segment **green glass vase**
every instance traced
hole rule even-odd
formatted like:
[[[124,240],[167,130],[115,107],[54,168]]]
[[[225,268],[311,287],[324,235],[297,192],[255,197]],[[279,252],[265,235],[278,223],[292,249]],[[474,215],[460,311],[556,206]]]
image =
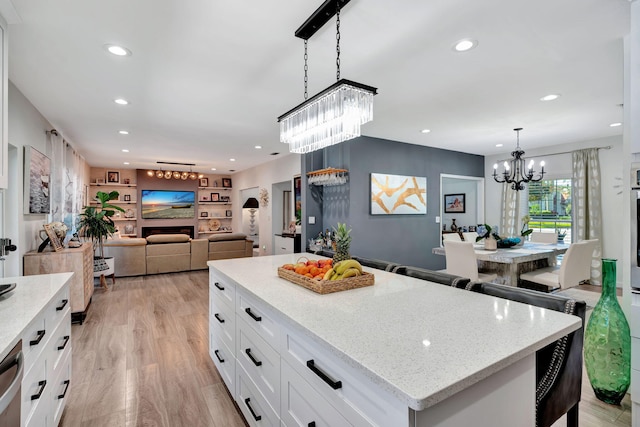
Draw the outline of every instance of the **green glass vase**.
[[[589,380],[597,398],[607,403],[619,405],[630,385],[630,370],[631,348],[630,328],[623,311],[618,302],[616,291],[616,259],[602,259],[602,291],[601,296],[590,316],[584,335],[584,361]]]

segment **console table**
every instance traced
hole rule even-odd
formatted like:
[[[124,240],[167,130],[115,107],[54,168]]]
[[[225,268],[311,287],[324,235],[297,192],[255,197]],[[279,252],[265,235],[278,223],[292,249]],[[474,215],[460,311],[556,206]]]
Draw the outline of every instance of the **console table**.
[[[72,321],[82,324],[86,316],[87,309],[94,291],[93,268],[93,246],[91,242],[85,242],[80,248],[66,248],[61,251],[46,250],[42,252],[30,251],[24,255],[23,266],[25,276],[66,272],[75,272],[70,281],[70,299],[72,315]]]

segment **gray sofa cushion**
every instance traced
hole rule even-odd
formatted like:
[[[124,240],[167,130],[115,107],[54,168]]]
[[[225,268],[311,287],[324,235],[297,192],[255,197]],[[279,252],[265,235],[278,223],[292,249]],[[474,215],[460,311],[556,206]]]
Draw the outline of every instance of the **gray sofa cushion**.
[[[181,243],[190,241],[190,236],[185,234],[155,234],[147,237],[146,239],[148,244],[165,243]]]
[[[209,241],[211,242],[218,241],[241,240],[245,240],[247,236],[245,235],[247,234],[239,233],[222,233],[218,234],[213,234],[208,237]]]

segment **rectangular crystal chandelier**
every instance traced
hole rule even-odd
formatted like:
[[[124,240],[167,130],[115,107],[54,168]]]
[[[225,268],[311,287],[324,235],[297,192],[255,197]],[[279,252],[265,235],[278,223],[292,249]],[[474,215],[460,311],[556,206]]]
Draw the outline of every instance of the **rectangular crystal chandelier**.
[[[373,96],[378,92],[376,88],[348,80],[342,79],[331,86],[279,117],[281,142],[288,143],[290,152],[297,153],[306,153],[317,150],[360,136],[361,125],[371,121],[373,117]]]

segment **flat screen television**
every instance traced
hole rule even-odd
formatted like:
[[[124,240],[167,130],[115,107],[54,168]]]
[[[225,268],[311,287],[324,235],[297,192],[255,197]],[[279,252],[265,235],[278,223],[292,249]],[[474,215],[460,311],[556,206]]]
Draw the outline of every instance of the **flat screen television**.
[[[162,219],[191,218],[195,218],[195,191],[161,190],[141,190],[142,216],[143,219]]]

